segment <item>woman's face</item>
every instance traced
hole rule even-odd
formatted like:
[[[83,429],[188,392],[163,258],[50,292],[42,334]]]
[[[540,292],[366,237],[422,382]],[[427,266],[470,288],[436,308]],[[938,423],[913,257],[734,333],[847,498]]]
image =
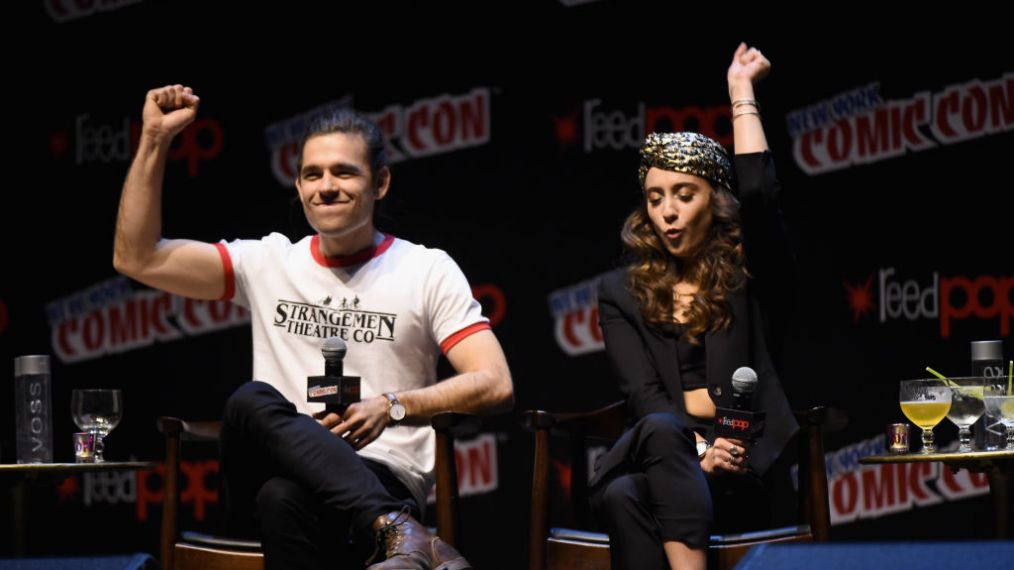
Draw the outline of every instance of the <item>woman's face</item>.
[[[686,258],[695,252],[707,237],[712,223],[711,202],[714,190],[708,180],[689,174],[664,170],[654,167],[647,172],[644,190],[648,215],[658,236],[671,255],[681,258]]]

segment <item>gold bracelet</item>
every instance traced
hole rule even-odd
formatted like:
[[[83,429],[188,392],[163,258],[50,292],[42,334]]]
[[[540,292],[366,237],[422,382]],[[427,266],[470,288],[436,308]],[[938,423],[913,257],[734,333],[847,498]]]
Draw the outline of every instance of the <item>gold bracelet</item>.
[[[746,115],[755,115],[760,116],[760,113],[756,111],[745,111],[737,113],[733,113],[732,118],[733,120],[738,117]]]

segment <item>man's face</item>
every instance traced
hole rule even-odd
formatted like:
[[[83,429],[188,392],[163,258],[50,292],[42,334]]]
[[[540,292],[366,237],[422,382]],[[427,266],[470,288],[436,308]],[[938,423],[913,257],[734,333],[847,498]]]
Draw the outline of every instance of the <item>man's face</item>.
[[[365,228],[372,230],[372,218],[375,201],[385,196],[389,185],[390,175],[386,167],[378,171],[376,178],[371,174],[368,147],[362,136],[354,133],[331,133],[312,137],[305,142],[302,165],[296,181],[296,185],[308,223],[323,237],[342,238]]]

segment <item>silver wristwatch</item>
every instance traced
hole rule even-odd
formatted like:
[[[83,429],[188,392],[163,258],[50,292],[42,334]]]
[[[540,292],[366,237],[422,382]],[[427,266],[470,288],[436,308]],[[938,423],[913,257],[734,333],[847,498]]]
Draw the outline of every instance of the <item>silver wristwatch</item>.
[[[396,425],[405,418],[406,412],[404,405],[399,401],[396,395],[392,391],[384,394],[389,403],[388,415],[389,415],[391,425]]]
[[[696,442],[696,447],[699,458],[699,460],[703,460],[708,449],[712,447],[712,444],[706,440],[701,440]]]

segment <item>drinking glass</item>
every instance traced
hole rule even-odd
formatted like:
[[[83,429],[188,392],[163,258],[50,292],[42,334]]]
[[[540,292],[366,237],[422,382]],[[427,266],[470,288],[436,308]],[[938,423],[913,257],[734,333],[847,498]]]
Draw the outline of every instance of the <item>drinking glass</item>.
[[[902,412],[910,421],[921,429],[923,446],[920,453],[927,454],[935,452],[933,429],[947,414],[951,406],[952,390],[940,379],[920,379],[916,380],[901,381],[899,397]]]
[[[984,401],[986,413],[999,421],[1006,429],[1007,444],[1004,449],[1008,451],[1014,451],[1014,393],[1007,384],[1001,383],[994,384],[988,383],[984,390]]]
[[[108,435],[117,425],[120,421],[122,416],[122,392],[117,389],[74,389],[72,393],[71,401],[72,415],[74,422],[82,431],[94,434],[96,438],[92,462],[103,462],[104,437]]]
[[[960,452],[972,452],[971,437],[971,427],[984,413],[984,393],[985,377],[962,377],[960,378],[951,378],[950,387],[952,391],[951,406],[946,417],[959,428]]]

